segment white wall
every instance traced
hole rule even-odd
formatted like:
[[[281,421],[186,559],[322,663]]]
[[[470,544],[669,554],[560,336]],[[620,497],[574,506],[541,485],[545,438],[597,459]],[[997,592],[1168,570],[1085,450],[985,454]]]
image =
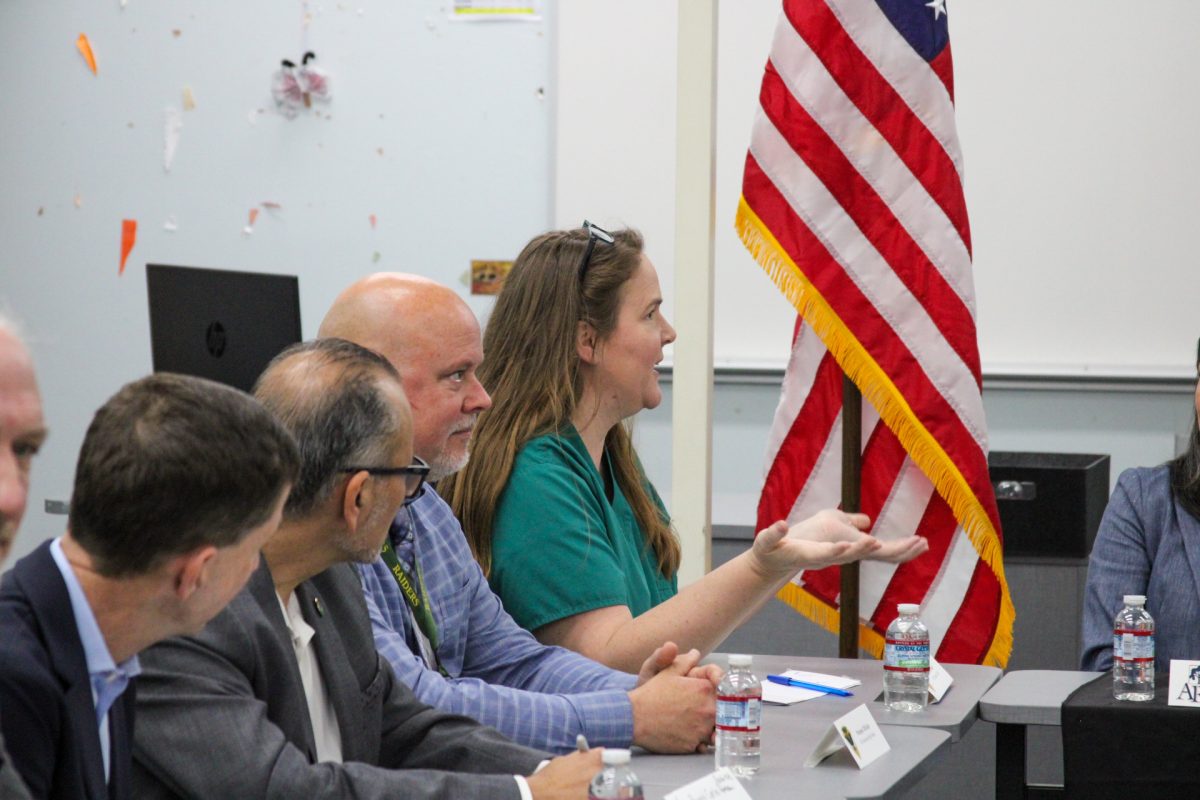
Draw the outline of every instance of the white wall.
[[[532,24],[451,24],[442,0],[255,3],[215,0],[100,2],[0,2],[0,165],[0,301],[26,323],[52,435],[34,467],[30,507],[15,550],[17,556],[62,530],[64,518],[43,513],[44,500],[69,498],[77,452],[92,412],[121,385],[151,370],[144,263],[168,263],[299,275],[303,332],[311,337],[336,292],[361,275],[386,268],[421,272],[463,290],[470,258],[511,258],[528,238],[550,224],[553,3],[544,22]],[[330,74],[333,98],[328,106],[290,121],[271,113],[270,80],[282,57],[298,60],[307,45]],[[183,87],[192,88],[198,107],[182,114],[183,126],[173,168],[163,171],[164,106],[180,107]],[[117,269],[122,218],[139,220],[138,240],[123,277]],[[81,30],[90,37],[100,68],[94,77],[74,48]],[[266,200],[281,204],[279,211],[262,210],[251,236],[242,235],[249,209]],[[489,300],[472,300],[477,312],[487,311]],[[177,232],[163,230],[166,218],[175,217]],[[301,22],[305,7],[313,13],[307,30]]]
[[[1112,0],[1060,2],[956,0],[950,3],[960,135],[967,165],[967,196],[974,237],[981,351],[987,374],[1193,376],[1197,328],[1191,306],[1200,292],[1200,268],[1193,265],[1187,220],[1200,210],[1193,188],[1200,174],[1193,138],[1200,119],[1200,94],[1183,91],[1199,70],[1193,32],[1200,27],[1200,3],[1178,0],[1128,4]],[[564,88],[557,123],[555,225],[575,226],[584,215],[642,228],[671,306],[673,279],[676,0],[570,0],[559,13],[558,75]],[[795,315],[738,242],[731,226],[761,73],[780,8],[778,0],[728,0],[721,4],[718,65],[717,257],[715,327],[716,365],[782,366]],[[1163,388],[1112,383],[1032,386],[985,379],[984,398],[992,449],[1112,454],[1112,481],[1123,468],[1168,460],[1194,414],[1190,385],[1182,378]],[[717,383],[714,402],[713,523],[751,525],[761,484],[766,437],[778,397],[778,384]],[[670,388],[660,408],[637,417],[638,448],[652,480],[665,494],[670,488]]]
[[[1194,188],[1200,177],[1200,150],[1193,144],[1200,121],[1200,93],[1189,90],[1200,74],[1200,51],[1194,46],[1200,7],[1194,0],[1073,0],[1060,2],[955,0],[949,4],[960,136],[966,167],[966,193],[973,231],[981,355],[985,371],[995,374],[1135,375],[1191,375],[1197,334],[1192,305],[1200,290],[1200,273],[1189,234],[1200,208]],[[565,96],[558,118],[556,222],[575,226],[581,208],[638,226],[645,232],[665,287],[672,285],[673,187],[674,0],[627,1],[571,0],[560,15],[559,74],[577,102],[598,92],[604,115],[584,118]],[[779,0],[728,0],[721,4],[718,61],[715,361],[716,365],[784,365],[793,314],[738,242],[731,228],[759,85],[780,5]]]

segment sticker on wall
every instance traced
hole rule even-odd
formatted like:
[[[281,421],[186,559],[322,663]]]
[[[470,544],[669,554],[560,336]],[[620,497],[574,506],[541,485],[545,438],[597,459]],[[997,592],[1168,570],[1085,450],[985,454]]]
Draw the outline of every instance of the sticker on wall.
[[[472,260],[470,273],[471,277],[471,295],[498,295],[512,266],[512,261],[488,260]]]
[[[305,53],[299,66],[287,59],[281,60],[281,68],[272,76],[272,95],[278,111],[284,116],[290,119],[295,117],[303,110],[312,108],[314,102],[329,102],[331,97],[328,73],[315,66],[316,54],[310,51]]]

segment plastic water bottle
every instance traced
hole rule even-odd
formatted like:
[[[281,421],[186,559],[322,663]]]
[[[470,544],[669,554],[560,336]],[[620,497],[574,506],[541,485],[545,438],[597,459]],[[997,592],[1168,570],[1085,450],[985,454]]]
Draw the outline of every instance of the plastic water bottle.
[[[752,660],[751,655],[730,655],[728,661],[729,669],[717,689],[716,734],[715,764],[717,768],[727,767],[738,776],[752,776],[758,772],[761,759],[761,732],[762,692],[761,683],[751,670]]]
[[[1124,607],[1115,618],[1113,641],[1113,666],[1114,696],[1116,700],[1151,701],[1155,695],[1155,659],[1154,620],[1144,607],[1146,598],[1141,595],[1124,595]]]
[[[923,711],[927,704],[930,660],[930,644],[928,627],[919,619],[919,604],[898,604],[899,617],[887,628],[885,640],[884,685],[884,703],[887,708],[898,711],[917,712]]]
[[[589,787],[588,800],[632,800],[644,798],[641,782],[629,766],[631,752],[627,749],[605,748],[602,755],[604,767],[592,781]]]

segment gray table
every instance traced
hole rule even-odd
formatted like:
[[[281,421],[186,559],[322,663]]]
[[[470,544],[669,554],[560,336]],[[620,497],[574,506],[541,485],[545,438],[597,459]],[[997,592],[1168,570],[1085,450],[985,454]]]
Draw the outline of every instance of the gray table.
[[[1061,705],[1077,688],[1102,677],[1105,673],[1074,671],[1042,670],[1024,670],[1007,673],[979,702],[979,714],[982,719],[996,724],[996,800],[1016,800],[1023,798],[1054,796],[1062,790],[1058,787],[1026,785],[1026,730],[1028,725],[1061,726]]]
[[[745,783],[748,792],[757,800],[776,798],[894,798],[900,796],[929,773],[952,743],[964,735],[976,718],[977,701],[1000,676],[999,669],[966,665],[946,665],[956,682],[941,703],[918,715],[887,711],[876,698],[882,693],[882,665],[879,661],[781,656],[754,656],[754,670],[759,677],[791,668],[853,677],[863,682],[850,698],[826,696],[788,706],[765,705],[763,721],[763,764],[759,775]],[[892,750],[862,771],[845,750],[838,752],[814,768],[804,768],[803,763],[834,720],[865,702],[878,722]],[[647,798],[656,799],[714,770],[713,755],[667,756],[638,753],[632,765],[645,787]],[[709,660],[725,666],[726,657],[715,653]]]
[[[954,679],[952,686],[940,703],[928,707],[925,712],[918,714],[891,711],[882,704],[883,670],[881,662],[868,659],[811,658],[788,656],[754,656],[754,670],[760,677],[793,669],[847,676],[860,680],[862,685],[853,689],[855,698],[819,698],[802,704],[838,702],[843,714],[862,702],[867,702],[873,716],[882,725],[899,725],[937,729],[948,732],[954,742],[959,741],[978,717],[977,710],[979,701],[1002,676],[1001,670],[995,667],[953,664],[943,665]],[[711,660],[724,666],[727,658],[714,655]]]

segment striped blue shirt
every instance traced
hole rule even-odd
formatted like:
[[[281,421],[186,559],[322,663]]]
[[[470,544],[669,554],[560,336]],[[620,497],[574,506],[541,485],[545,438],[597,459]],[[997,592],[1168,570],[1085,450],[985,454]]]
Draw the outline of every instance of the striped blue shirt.
[[[391,664],[398,678],[411,687],[421,701],[446,711],[467,715],[495,728],[522,745],[558,752],[573,750],[577,733],[583,733],[593,746],[629,747],[633,733],[632,709],[627,692],[636,685],[636,676],[612,670],[567,649],[542,645],[507,614],[472,557],[462,529],[450,508],[431,486],[424,495],[399,512],[388,534],[399,558],[410,569],[415,549],[439,633],[438,657],[451,679],[429,667],[421,656],[412,616],[389,569],[381,560],[358,566],[378,650]]]

